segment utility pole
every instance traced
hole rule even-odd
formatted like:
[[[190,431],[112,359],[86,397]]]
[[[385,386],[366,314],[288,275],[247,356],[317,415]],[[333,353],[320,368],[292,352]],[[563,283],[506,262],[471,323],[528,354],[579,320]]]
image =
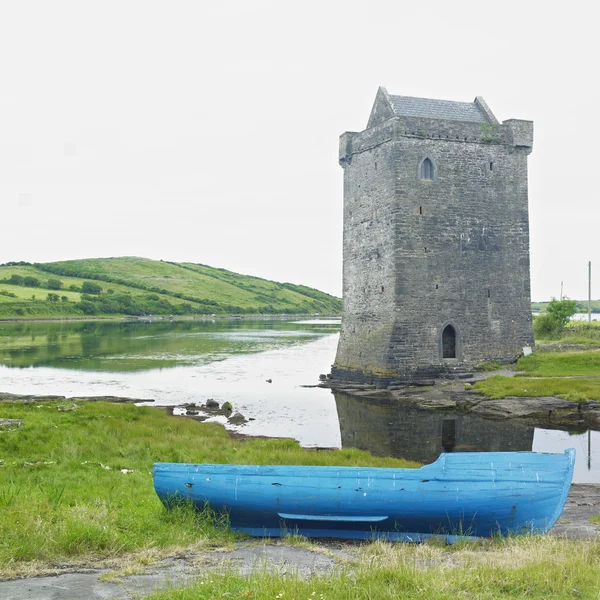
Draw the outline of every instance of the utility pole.
[[[591,325],[591,261],[589,261],[588,266],[588,324]]]
[[[561,281],[561,285],[560,300],[561,302],[563,299],[563,281]]]

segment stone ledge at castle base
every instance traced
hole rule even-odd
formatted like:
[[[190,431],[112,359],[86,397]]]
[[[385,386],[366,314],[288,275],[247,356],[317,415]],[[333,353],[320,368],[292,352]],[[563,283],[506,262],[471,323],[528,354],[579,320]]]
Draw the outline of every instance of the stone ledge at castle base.
[[[384,374],[357,369],[345,368],[339,368],[334,365],[331,370],[331,374],[319,376],[321,387],[338,388],[355,388],[359,386],[366,386],[379,389],[400,389],[411,386],[425,387],[435,385],[437,379],[448,380],[470,380],[473,376],[471,370],[464,366],[436,365],[425,368],[420,368],[412,372],[405,374],[394,373]]]
[[[358,384],[331,379],[320,385],[337,392],[363,398],[375,403],[388,404],[407,403],[424,410],[436,410],[456,412],[464,414],[470,413],[488,419],[502,420],[513,419],[530,425],[551,428],[579,429],[583,427],[600,431],[600,402],[592,400],[579,403],[548,396],[534,397],[518,397],[510,396],[500,399],[490,399],[475,391],[464,389],[464,381],[433,380],[433,385],[419,386],[414,383],[406,383],[404,387],[390,386],[386,388],[378,388],[373,385]]]

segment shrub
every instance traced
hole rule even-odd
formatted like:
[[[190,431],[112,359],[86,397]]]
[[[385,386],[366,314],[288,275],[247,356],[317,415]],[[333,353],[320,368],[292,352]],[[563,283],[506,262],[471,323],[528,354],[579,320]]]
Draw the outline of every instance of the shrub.
[[[23,278],[23,285],[27,287],[39,287],[40,285],[40,281],[36,278],[31,276],[27,276]]]
[[[544,314],[546,315],[535,316],[533,322],[533,328],[535,337],[541,339],[550,339],[559,336],[563,328],[557,320],[551,314]]]
[[[7,283],[20,286],[24,285],[24,277],[13,273]]]
[[[560,301],[553,297],[547,307],[545,314],[535,317],[533,322],[533,326],[535,337],[543,339],[558,338],[562,333],[564,328],[569,321],[570,317],[574,315],[577,309],[577,301],[566,299]]]
[[[81,287],[81,291],[86,294],[100,294],[102,291],[102,287],[95,283],[88,281],[84,281]]]
[[[77,304],[84,314],[92,315],[97,313],[97,309],[94,303],[92,302],[83,300]]]
[[[577,301],[568,299],[566,298],[560,301],[553,297],[547,307],[547,315],[551,317],[557,323],[560,328],[563,328],[575,313],[577,309]]]
[[[58,290],[62,289],[63,285],[63,282],[57,279],[49,278],[46,285],[47,289]]]
[[[53,302],[58,302],[59,300],[59,295],[54,293],[49,292],[47,295],[47,300]]]

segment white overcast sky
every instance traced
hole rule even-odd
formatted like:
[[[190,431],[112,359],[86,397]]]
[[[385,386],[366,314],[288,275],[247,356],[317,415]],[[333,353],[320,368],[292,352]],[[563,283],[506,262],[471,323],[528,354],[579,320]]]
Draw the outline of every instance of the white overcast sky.
[[[305,284],[341,296],[342,169],[337,165],[338,137],[342,132],[364,130],[378,86],[385,86],[391,94],[469,101],[481,94],[499,119],[516,118],[534,120],[534,150],[529,159],[532,297],[536,301],[559,295],[562,280],[567,297],[587,298],[587,263],[591,260],[598,274],[593,296],[600,297],[600,259],[597,173],[600,106],[598,4],[593,2],[509,1],[494,3],[475,1],[332,0],[274,1],[54,1],[0,0],[0,260],[50,261],[74,258],[133,255],[157,259],[198,262],[270,279]]]

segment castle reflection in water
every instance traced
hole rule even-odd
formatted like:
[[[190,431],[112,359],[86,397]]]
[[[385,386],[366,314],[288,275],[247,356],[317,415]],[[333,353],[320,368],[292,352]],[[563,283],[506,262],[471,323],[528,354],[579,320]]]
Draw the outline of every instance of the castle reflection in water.
[[[470,414],[433,410],[423,410],[407,404],[370,398],[365,399],[334,391],[340,427],[342,447],[352,447],[368,451],[377,456],[388,456],[428,463],[434,462],[442,452],[494,451],[532,451],[534,427],[514,422],[487,420]]]

